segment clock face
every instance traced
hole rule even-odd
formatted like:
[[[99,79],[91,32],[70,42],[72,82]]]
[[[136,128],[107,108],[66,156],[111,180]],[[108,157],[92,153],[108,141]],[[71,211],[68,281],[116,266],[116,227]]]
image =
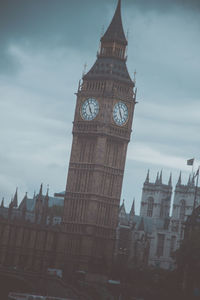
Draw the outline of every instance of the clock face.
[[[128,109],[126,105],[122,102],[119,102],[115,104],[113,111],[113,118],[115,122],[118,126],[122,126],[126,124],[128,120]]]
[[[84,120],[90,121],[94,119],[98,114],[99,110],[99,104],[97,100],[93,98],[88,98],[90,99],[85,100],[82,105],[81,108],[81,115]]]

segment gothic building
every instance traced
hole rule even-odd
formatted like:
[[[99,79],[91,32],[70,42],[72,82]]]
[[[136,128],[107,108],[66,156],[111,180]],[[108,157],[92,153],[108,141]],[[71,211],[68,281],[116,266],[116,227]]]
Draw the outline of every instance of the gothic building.
[[[126,213],[124,202],[120,208],[119,219],[117,230],[117,239],[115,253],[116,258],[123,253],[126,256],[129,266],[136,267],[136,266],[145,267],[149,266],[158,267],[165,269],[171,269],[175,268],[175,265],[173,257],[173,252],[180,247],[180,244],[184,237],[184,229],[187,218],[192,214],[194,207],[199,205],[200,201],[200,188],[195,188],[194,175],[190,176],[187,184],[185,186],[181,181],[181,172],[175,188],[174,193],[173,204],[171,203],[172,193],[172,178],[171,174],[167,185],[162,182],[162,172],[157,174],[155,182],[150,182],[149,170],[143,187],[140,211],[140,215],[138,216],[133,213],[134,212],[133,205],[130,214]],[[172,212],[170,216],[170,210],[172,207]],[[194,202],[196,196],[196,201]]]
[[[63,242],[65,236],[60,225],[62,217],[59,211],[63,211],[59,207],[63,207],[63,199],[56,197],[50,197],[47,190],[46,196],[42,194],[42,184],[39,193],[32,198],[28,198],[27,193],[19,205],[18,204],[18,200],[17,189],[14,197],[11,201],[8,207],[4,207],[4,201],[2,200],[0,211],[0,266],[14,267],[20,270],[33,271],[46,273],[48,268],[58,268],[63,269],[63,262],[65,256]]]
[[[101,39],[101,44],[96,61],[88,73],[84,75],[78,90],[73,129],[73,138],[64,205],[63,227],[67,235],[66,246],[68,253],[68,268],[86,270],[98,269],[104,264],[107,269],[112,261],[115,242],[115,237],[124,170],[128,143],[130,139],[135,102],[134,82],[130,78],[126,65],[126,54],[127,42],[122,25],[121,14],[121,1],[119,0],[114,16],[108,28]]]
[[[135,215],[135,201],[133,201],[132,207],[130,213],[126,212],[124,201],[118,210],[118,224],[116,230],[116,237],[114,251],[114,259],[120,263],[122,267],[136,268],[157,267],[168,269],[173,269],[175,266],[173,256],[173,252],[180,247],[180,244],[184,237],[185,222],[193,212],[195,191],[196,193],[196,204],[199,212],[200,194],[200,188],[196,189],[194,182],[194,176],[190,176],[187,185],[182,184],[181,173],[174,191],[173,203],[171,203],[172,192],[171,175],[167,184],[162,183],[162,173],[156,178],[155,182],[151,182],[149,176],[149,171],[147,177],[144,183],[141,204],[140,215]],[[55,194],[54,197],[48,196],[48,190],[45,196],[43,194],[41,185],[39,192],[30,197],[26,194],[18,206],[18,201],[17,190],[8,207],[4,207],[3,199],[0,208],[0,264],[33,270],[41,270],[45,271],[47,267],[55,267],[63,269],[68,260],[68,250],[66,246],[67,233],[63,231],[62,220],[65,192]],[[173,211],[169,214],[170,206]]]

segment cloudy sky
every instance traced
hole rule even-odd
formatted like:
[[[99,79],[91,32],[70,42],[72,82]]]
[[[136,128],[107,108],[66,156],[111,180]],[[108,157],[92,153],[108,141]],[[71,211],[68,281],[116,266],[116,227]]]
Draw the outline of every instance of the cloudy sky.
[[[30,197],[43,181],[45,190],[48,183],[51,194],[65,189],[72,138],[71,132],[76,98],[74,96],[86,62],[89,70],[95,60],[102,29],[109,25],[115,9],[117,0],[0,0],[0,198],[4,196],[7,204],[15,191],[15,187],[19,187],[20,200],[27,191]],[[200,5],[199,0],[122,0],[122,13],[125,32],[129,30],[128,67],[131,77],[137,70],[138,102],[135,113],[132,138],[129,146],[122,195],[129,209],[134,196],[136,199],[136,207],[138,213],[142,186],[148,169],[150,169],[150,179],[154,182],[157,171],[163,170],[163,180],[167,182],[171,171],[173,175],[173,184],[177,182],[178,173],[182,170],[185,183],[192,168],[186,166],[186,160],[193,157],[197,158],[195,168],[200,164],[200,133],[199,129],[200,123]]]

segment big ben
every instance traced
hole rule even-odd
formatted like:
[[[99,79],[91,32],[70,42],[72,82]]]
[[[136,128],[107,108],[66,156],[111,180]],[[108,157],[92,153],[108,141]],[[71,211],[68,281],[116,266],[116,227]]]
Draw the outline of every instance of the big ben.
[[[88,73],[84,75],[77,93],[77,99],[73,127],[73,139],[68,174],[64,206],[63,226],[66,233],[65,252],[66,250],[67,265],[75,270],[90,270],[104,266],[109,270],[112,260],[115,242],[115,234],[117,222],[127,149],[131,134],[134,108],[136,102],[134,82],[130,78],[126,65],[126,56],[127,40],[124,33],[121,16],[121,0],[119,0],[114,16],[108,28],[101,39],[101,44],[96,61]]]

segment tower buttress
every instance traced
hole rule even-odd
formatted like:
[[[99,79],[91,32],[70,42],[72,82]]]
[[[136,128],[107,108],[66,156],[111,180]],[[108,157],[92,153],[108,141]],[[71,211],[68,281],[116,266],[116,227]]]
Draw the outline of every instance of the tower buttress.
[[[164,218],[169,217],[171,203],[172,187],[169,180],[168,184],[163,184],[162,181],[162,170],[159,176],[159,172],[158,171],[155,183],[147,182],[146,179],[143,186],[142,197],[141,202],[140,215],[144,217],[160,218]]]

